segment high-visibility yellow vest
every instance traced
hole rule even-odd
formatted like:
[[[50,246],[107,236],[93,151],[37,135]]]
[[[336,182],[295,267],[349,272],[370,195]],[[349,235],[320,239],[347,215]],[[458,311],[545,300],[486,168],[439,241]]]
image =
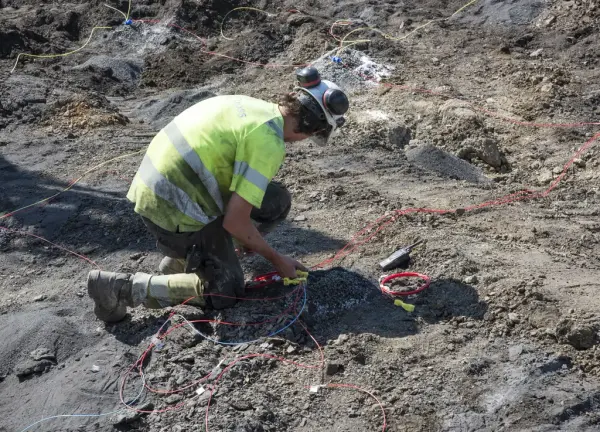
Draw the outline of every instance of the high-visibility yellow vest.
[[[235,192],[255,207],[260,207],[267,186],[282,165],[285,155],[285,145],[283,139],[283,120],[277,105],[246,96],[232,95],[206,99],[185,110],[155,136],[148,148],[140,167],[133,180],[127,198],[135,204],[135,211],[164,229],[173,232],[185,232],[198,231],[205,225],[224,213],[231,194]]]

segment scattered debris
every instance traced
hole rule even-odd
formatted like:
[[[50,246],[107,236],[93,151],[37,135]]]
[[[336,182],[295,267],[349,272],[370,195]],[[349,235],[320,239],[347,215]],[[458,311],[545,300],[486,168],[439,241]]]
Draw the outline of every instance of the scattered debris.
[[[556,332],[557,337],[560,342],[569,344],[578,350],[586,350],[592,348],[598,341],[598,330],[596,327],[589,325],[576,323],[570,320],[563,320],[557,325]]]
[[[112,418],[112,424],[115,426],[122,426],[131,424],[138,420],[142,417],[148,415],[148,413],[154,410],[154,403],[148,402],[141,405],[135,406],[135,410],[124,409],[122,413],[117,415]]]
[[[553,180],[554,177],[552,171],[546,168],[543,168],[537,178],[537,182],[541,185],[545,185],[549,183]]]
[[[543,48],[540,48],[530,53],[530,57],[534,57],[533,58],[541,56],[541,54],[543,50]]]
[[[344,370],[343,366],[341,364],[337,363],[330,362],[328,363],[327,363],[325,371],[327,375],[332,376]]]
[[[59,419],[37,426],[40,430],[111,428],[154,432],[202,429],[209,398],[209,430],[253,431],[306,430],[381,430],[380,407],[361,391],[323,388],[322,383],[353,383],[382,399],[390,428],[412,430],[528,430],[532,427],[566,430],[595,429],[599,382],[595,258],[598,254],[598,150],[595,143],[573,163],[560,186],[545,198],[478,210],[473,207],[526,189],[541,193],[559,176],[571,154],[593,135],[593,129],[532,127],[519,124],[574,123],[598,119],[599,35],[592,30],[600,12],[585,2],[480,1],[445,22],[458,5],[429,2],[404,10],[377,0],[373,5],[319,2],[319,11],[290,12],[307,5],[286,3],[267,10],[275,16],[237,9],[223,26],[232,41],[219,37],[220,21],[229,9],[219,2],[144,2],[132,5],[132,16],[161,22],[120,25],[120,14],[101,5],[81,3],[71,13],[50,3],[10,0],[0,16],[0,67],[7,77],[0,84],[0,212],[10,211],[52,195],[96,164],[146,147],[157,131],[185,108],[213,94],[245,94],[271,101],[291,90],[292,69],[273,65],[313,63],[350,93],[352,105],[345,123],[325,149],[304,141],[287,147],[287,160],[278,175],[294,195],[293,216],[266,238],[276,249],[310,265],[332,258],[363,227],[383,216],[387,224],[382,230],[368,229],[355,238],[348,256],[310,274],[306,308],[301,317],[275,337],[233,347],[206,341],[181,319],[196,320],[195,329],[220,342],[252,341],[287,325],[295,316],[289,309],[304,300],[301,295],[263,302],[260,298],[286,296],[293,288],[271,286],[226,310],[199,309],[189,306],[164,310],[131,309],[125,321],[108,327],[96,321],[85,287],[86,267],[78,259],[34,237],[0,230],[0,320],[2,401],[0,415],[7,430],[21,430],[45,416],[74,412],[107,413],[118,409],[111,392],[158,331],[169,331],[146,356],[144,365],[148,387],[181,393],[181,398],[147,392],[137,399],[143,381],[133,373],[123,395],[137,411],[168,410],[147,415],[128,409],[113,417]],[[105,164],[56,200],[3,219],[2,227],[42,237],[88,257],[107,270],[155,272],[161,257],[125,196],[142,155]],[[408,315],[377,290],[378,260],[412,241],[427,236],[427,255],[417,251],[410,270],[432,275],[432,287],[415,298],[416,312]],[[20,52],[56,53],[79,47],[95,23],[114,26],[94,36],[84,51],[50,60],[21,57],[14,75],[8,74]],[[241,260],[247,278],[274,270],[259,255]],[[304,324],[321,347],[329,370],[296,368],[278,357],[317,367],[321,352],[303,328]],[[257,67],[199,52],[204,49],[275,67]],[[396,209],[459,209],[443,215],[396,213]],[[173,23],[196,31],[201,41],[167,24]],[[327,31],[339,38],[358,28],[340,45]],[[221,322],[265,323],[229,327]],[[47,301],[31,303],[42,292]],[[313,394],[305,386],[320,382]],[[574,323],[556,326],[566,316]],[[227,370],[229,362],[248,356]]]
[[[468,285],[473,285],[477,283],[479,283],[479,277],[478,279],[477,275],[470,275],[472,276],[467,276],[464,280],[464,282]]]
[[[480,170],[467,162],[436,147],[429,145],[423,145],[406,151],[407,160],[425,169],[429,170],[447,178],[459,180],[464,180],[475,183],[489,183],[490,181]]]
[[[52,353],[50,349],[41,347],[35,350],[30,354],[32,359],[36,361],[45,360],[49,360],[53,362],[56,362],[56,356]]]
[[[48,372],[55,364],[52,360],[43,359],[38,361],[27,360],[15,366],[14,374],[21,379],[23,379],[35,374],[39,374]]]

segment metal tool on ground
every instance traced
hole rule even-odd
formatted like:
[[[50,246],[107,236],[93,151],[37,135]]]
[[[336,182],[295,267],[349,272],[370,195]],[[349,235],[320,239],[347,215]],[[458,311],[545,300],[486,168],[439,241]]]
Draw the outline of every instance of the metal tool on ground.
[[[396,251],[391,255],[387,258],[379,263],[380,267],[385,271],[394,268],[398,267],[410,261],[410,254],[413,249],[424,242],[424,240],[420,240],[415,243],[409,246],[400,249]]]

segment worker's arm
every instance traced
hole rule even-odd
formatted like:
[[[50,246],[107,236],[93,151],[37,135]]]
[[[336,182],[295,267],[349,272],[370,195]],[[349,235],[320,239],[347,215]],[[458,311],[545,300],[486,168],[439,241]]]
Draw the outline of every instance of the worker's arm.
[[[230,234],[247,248],[259,254],[271,262],[282,278],[297,278],[296,269],[306,271],[305,267],[297,261],[290,257],[280,254],[267,243],[251,221],[250,214],[253,206],[236,193],[233,193],[228,205],[225,215],[223,226]]]

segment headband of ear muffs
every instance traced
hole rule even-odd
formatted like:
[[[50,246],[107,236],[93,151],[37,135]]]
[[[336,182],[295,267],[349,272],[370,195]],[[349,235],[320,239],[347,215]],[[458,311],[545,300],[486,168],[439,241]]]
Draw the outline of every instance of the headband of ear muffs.
[[[317,125],[328,124],[327,118],[325,113],[321,107],[315,99],[305,93],[298,93],[298,99],[299,101],[309,114],[308,116],[304,116],[302,120],[306,123],[304,128],[308,130],[318,129]],[[308,124],[309,121],[312,124]]]

